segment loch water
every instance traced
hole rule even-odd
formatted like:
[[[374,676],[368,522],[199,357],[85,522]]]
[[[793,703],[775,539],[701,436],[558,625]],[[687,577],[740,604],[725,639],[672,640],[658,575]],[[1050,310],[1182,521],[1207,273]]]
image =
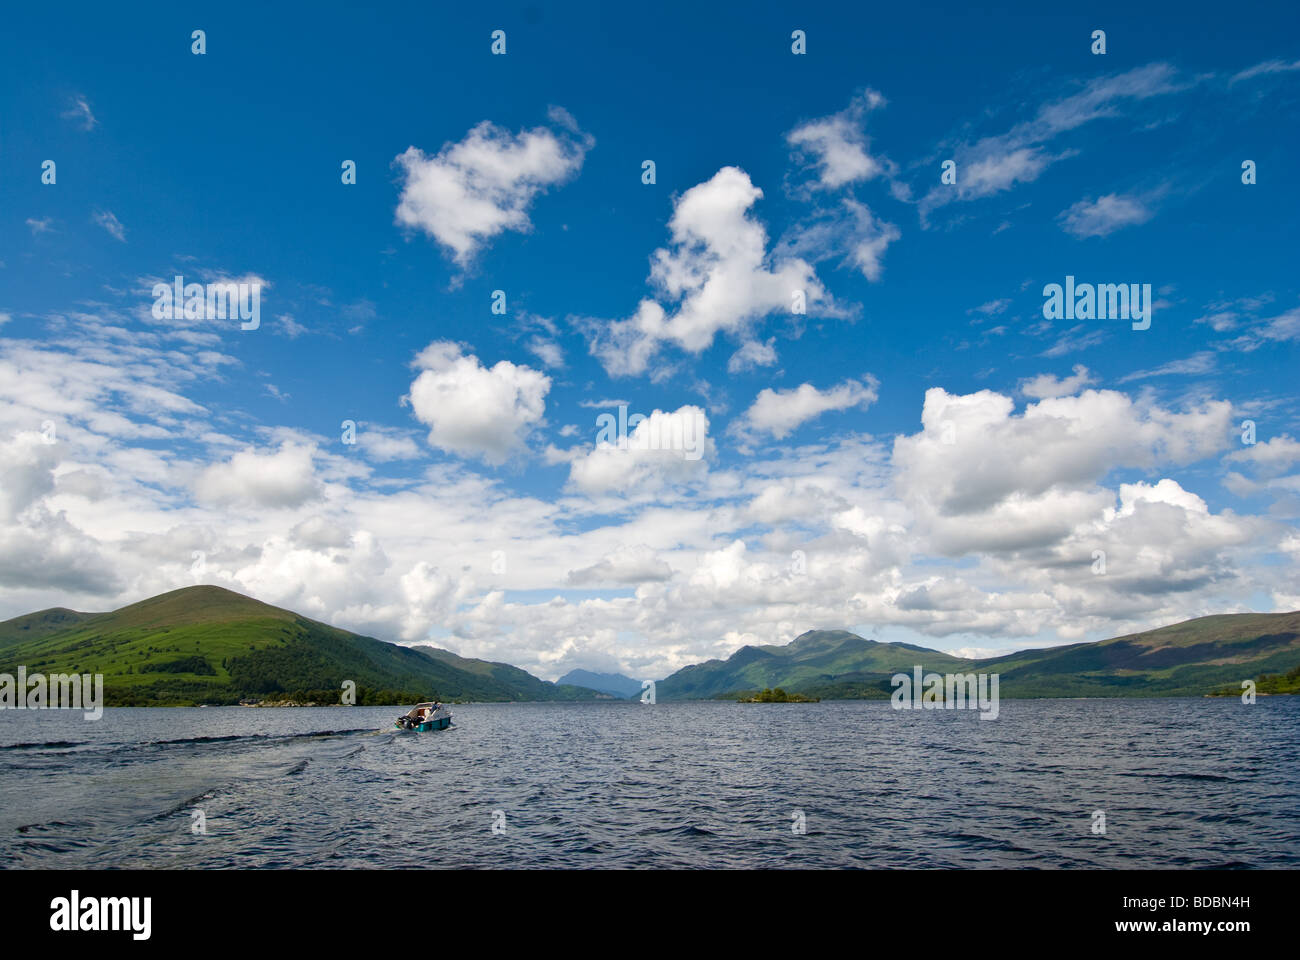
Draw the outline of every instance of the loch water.
[[[0,861],[8,868],[774,868],[1110,868],[1293,868],[1300,865],[1300,697],[1263,697],[1249,706],[1238,699],[1002,700],[998,719],[983,722],[975,711],[897,711],[881,700],[786,704],[594,702],[457,705],[452,729],[419,735],[391,728],[398,707],[110,709],[96,722],[65,711],[0,711]]]

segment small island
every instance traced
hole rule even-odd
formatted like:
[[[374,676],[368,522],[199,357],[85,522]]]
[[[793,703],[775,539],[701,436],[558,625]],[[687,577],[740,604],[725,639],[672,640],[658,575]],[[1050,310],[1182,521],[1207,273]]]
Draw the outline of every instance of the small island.
[[[766,688],[751,698],[742,698],[737,702],[746,703],[815,703],[820,702],[820,698],[810,698],[797,693],[788,693],[782,688],[778,687],[774,689]]]

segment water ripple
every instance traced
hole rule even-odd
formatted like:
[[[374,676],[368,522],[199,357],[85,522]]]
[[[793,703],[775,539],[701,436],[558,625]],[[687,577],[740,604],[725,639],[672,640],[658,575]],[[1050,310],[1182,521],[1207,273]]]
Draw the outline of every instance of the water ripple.
[[[391,730],[392,708],[349,708],[341,725],[339,708],[158,710],[115,709],[94,723],[54,712],[0,713],[0,857],[18,867],[387,867],[785,867],[1158,867],[1251,868],[1300,866],[1300,699],[1275,697],[1247,707],[1236,700],[1008,701],[994,723],[963,712],[896,712],[880,701],[785,705],[690,703],[501,704],[459,706],[452,729],[422,735]],[[1105,834],[1093,833],[1095,810],[1105,813]],[[202,810],[205,832],[194,833],[194,810]]]

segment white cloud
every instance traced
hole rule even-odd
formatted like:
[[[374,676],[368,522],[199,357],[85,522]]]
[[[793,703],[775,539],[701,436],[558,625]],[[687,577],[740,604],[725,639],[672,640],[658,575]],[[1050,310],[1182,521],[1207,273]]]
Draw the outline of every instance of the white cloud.
[[[902,236],[897,227],[876,217],[867,205],[849,197],[841,198],[839,207],[819,210],[803,219],[783,237],[777,248],[779,255],[803,258],[815,263],[839,257],[843,263],[858,270],[871,282],[879,281],[883,271],[883,258],[888,246]]]
[[[592,449],[576,448],[560,456],[570,462],[570,485],[577,490],[592,495],[618,490],[628,495],[655,493],[666,485],[702,479],[707,472],[707,461],[713,449],[707,415],[698,406],[686,405],[672,412],[656,410],[634,425],[625,437],[619,437],[617,425],[604,424]]]
[[[867,409],[878,397],[878,382],[869,375],[861,381],[849,380],[822,391],[807,382],[792,390],[775,390],[768,388],[762,390],[737,424],[738,431],[745,434],[765,433],[776,439],[783,439],[804,423],[828,411],[840,411],[852,408]]]
[[[86,316],[37,341],[0,340],[0,618],[55,605],[107,609],[194,582],[193,551],[206,554],[205,582],[221,584],[343,627],[388,639],[435,642],[465,655],[512,662],[553,679],[571,667],[599,665],[649,677],[753,643],[781,643],[813,627],[881,628],[900,638],[1000,648],[1120,634],[1207,613],[1244,609],[1259,595],[1282,604],[1295,595],[1294,565],[1276,559],[1300,551],[1286,517],[1213,509],[1200,485],[1213,486],[1223,458],[1267,482],[1290,483],[1298,444],[1285,435],[1243,450],[1230,404],[1217,400],[1172,408],[1145,397],[1092,389],[1025,405],[991,391],[963,395],[931,390],[921,408],[921,430],[886,443],[854,433],[718,457],[708,444],[697,462],[671,450],[587,446],[563,453],[572,481],[560,496],[511,489],[507,478],[460,461],[378,473],[364,438],[390,432],[361,423],[356,450],[272,425],[248,428],[256,442],[224,433],[237,428],[185,395],[231,368],[218,358],[172,350],[149,329],[117,337],[112,316]],[[435,346],[434,371],[451,380],[464,359],[469,383],[495,373],[453,348]],[[703,421],[703,411],[689,406],[657,415],[660,429],[685,416]],[[36,447],[39,424],[56,421],[58,442]],[[1094,552],[1106,553],[1106,575],[1093,573]]]
[[[548,367],[554,369],[565,367],[564,351],[555,341],[538,336],[533,336],[526,345],[528,350],[536,356]]]
[[[1300,340],[1300,308],[1293,308],[1267,321],[1260,333],[1266,339],[1275,341]]]
[[[93,216],[94,222],[100,226],[113,237],[121,242],[126,242],[125,228],[116,216],[110,211],[97,211]]]
[[[621,584],[666,581],[672,576],[672,568],[656,554],[654,550],[644,544],[625,546],[603,557],[599,562],[583,568],[572,570],[566,575],[566,582],[577,585],[616,583]]]
[[[838,113],[801,124],[787,133],[786,139],[803,160],[818,168],[817,188],[834,189],[850,183],[871,179],[886,171],[886,164],[869,154],[869,141],[862,129],[867,114],[885,103],[883,96],[875,91],[869,90],[854,99],[848,108]]]
[[[296,339],[300,336],[311,331],[307,327],[296,321],[292,315],[288,314],[284,314],[277,317],[277,331],[289,339]]]
[[[1136,371],[1126,375],[1118,380],[1121,384],[1151,377],[1175,375],[1203,375],[1215,369],[1217,362],[1217,354],[1211,351],[1202,351],[1185,358],[1167,362],[1154,368]]]
[[[1161,466],[1187,464],[1225,450],[1232,427],[1232,405],[1220,400],[1178,414],[1149,402],[1138,404],[1119,392],[1088,390],[1077,396],[1044,399],[1015,416],[1012,399],[988,390],[961,396],[934,387],[927,391],[922,413],[923,433],[894,440],[894,461],[899,494],[916,512],[921,530],[928,531],[932,548],[943,554],[1020,550],[1057,543],[1111,498],[1098,484],[1115,468],[1155,469]]]
[[[271,508],[292,508],[318,498],[320,491],[313,465],[314,448],[286,443],[273,453],[260,453],[250,448],[236,454],[227,461],[207,467],[198,477],[194,486],[196,495],[203,501],[218,505],[246,505]]]
[[[62,118],[67,119],[79,124],[83,130],[89,131],[98,125],[87,98],[81,95],[76,95],[72,100],[71,106],[61,114]]]
[[[1265,441],[1246,446],[1228,455],[1224,459],[1231,462],[1243,462],[1252,464],[1259,474],[1266,477],[1276,477],[1284,473],[1294,464],[1300,461],[1300,443],[1288,435],[1283,434]]]
[[[420,561],[399,579],[407,608],[402,633],[404,639],[414,641],[424,639],[432,628],[446,621],[459,599],[462,584],[448,574],[443,573],[426,561]]]
[[[728,360],[728,372],[733,374],[762,367],[773,366],[777,361],[777,353],[774,346],[775,338],[770,338],[766,341],[747,340],[741,346]]]
[[[1154,63],[1116,75],[1094,78],[1079,92],[1041,105],[1033,119],[1017,124],[1004,134],[986,137],[974,143],[957,143],[946,152],[957,163],[957,183],[933,187],[921,201],[920,210],[923,222],[930,212],[950,202],[980,199],[1012,189],[1015,185],[1035,181],[1050,164],[1073,154],[1072,150],[1049,153],[1046,145],[1060,135],[1101,118],[1119,115],[1119,108],[1125,101],[1140,101],[1177,91],[1175,72],[1168,64]]]
[[[53,444],[45,442],[44,435],[34,430],[16,433],[11,440],[0,442],[0,519],[11,520],[54,488],[53,469],[59,460]]]
[[[103,546],[67,521],[64,516],[41,511],[25,525],[0,526],[0,584],[11,590],[26,588],[65,595],[106,595],[122,589],[123,584]]]
[[[694,186],[678,198],[669,225],[672,247],[658,249],[652,257],[651,282],[668,301],[677,303],[675,311],[666,310],[657,300],[643,299],[632,318],[596,326],[592,350],[612,376],[643,374],[666,342],[696,355],[710,346],[719,332],[745,335],[756,321],[770,314],[792,312],[796,291],[802,291],[809,311],[829,299],[811,266],[800,257],[768,258],[766,229],[749,212],[762,194],[743,170],[726,166],[706,182]]]
[[[1019,388],[1023,395],[1036,399],[1045,399],[1077,394],[1083,387],[1093,384],[1096,380],[1085,366],[1076,364],[1072,369],[1072,376],[1058,378],[1051,374],[1044,374],[1022,381]]]
[[[968,313],[978,313],[986,317],[991,317],[999,315],[1005,312],[1010,305],[1011,300],[1007,298],[1000,298],[980,305],[967,311]]]
[[[464,141],[445,144],[436,155],[428,155],[413,145],[395,159],[403,174],[402,192],[396,214],[398,224],[422,230],[450,251],[456,264],[465,267],[491,239],[506,231],[528,232],[532,227],[527,211],[538,194],[573,177],[581,168],[586,153],[594,143],[590,138],[540,126],[514,134],[485,120],[470,130]],[[552,109],[551,119],[564,125],[567,115]]]
[[[350,545],[353,539],[351,533],[342,526],[319,515],[314,515],[304,519],[290,530],[290,540],[297,546],[312,550],[327,550],[333,548],[342,549]]]
[[[1094,200],[1086,199],[1078,201],[1058,216],[1058,220],[1066,232],[1081,238],[1106,236],[1124,227],[1145,223],[1153,216],[1153,212],[1145,201],[1131,195],[1107,194]]]
[[[1079,324],[1072,327],[1063,332],[1052,346],[1042,352],[1041,356],[1051,358],[1066,356],[1096,346],[1105,340],[1107,336],[1105,329],[1097,328],[1090,329],[1083,324]]]
[[[1300,60],[1289,63],[1279,59],[1271,59],[1242,70],[1230,78],[1229,86],[1257,77],[1300,70]]]
[[[523,450],[528,432],[543,422],[546,396],[551,386],[551,378],[536,370],[504,360],[487,369],[475,355],[463,355],[459,346],[447,341],[437,341],[424,348],[411,365],[421,371],[412,383],[407,398],[417,419],[429,427],[428,444],[456,456],[479,458],[490,464],[499,464]]]
[[[879,280],[883,270],[883,257],[889,245],[901,237],[901,233],[894,225],[876,219],[865,205],[847,199],[845,203],[852,216],[853,229],[848,258],[850,263],[858,268],[867,279],[873,281]]]
[[[368,460],[380,463],[418,459],[422,456],[420,447],[408,431],[374,424],[364,423],[358,424],[355,443]]]

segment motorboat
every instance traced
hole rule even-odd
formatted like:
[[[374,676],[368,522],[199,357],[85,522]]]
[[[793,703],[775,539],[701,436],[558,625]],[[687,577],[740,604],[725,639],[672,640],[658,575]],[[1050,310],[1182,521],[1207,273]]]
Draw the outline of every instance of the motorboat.
[[[398,729],[417,732],[426,732],[447,729],[451,724],[453,714],[447,706],[438,702],[424,702],[416,705],[395,720],[394,725]]]

